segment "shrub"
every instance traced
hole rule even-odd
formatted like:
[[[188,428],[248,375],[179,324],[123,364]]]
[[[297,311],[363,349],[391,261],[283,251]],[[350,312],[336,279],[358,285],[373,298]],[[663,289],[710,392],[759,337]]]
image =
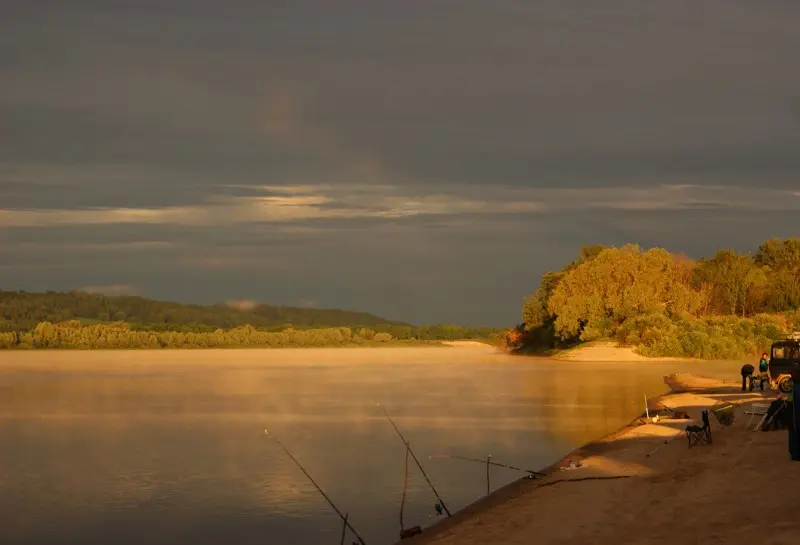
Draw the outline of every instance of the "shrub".
[[[690,357],[706,359],[738,359],[757,354],[767,349],[773,340],[782,337],[785,333],[785,319],[779,316],[761,315],[751,319],[730,316],[687,319],[667,323],[657,317],[644,317],[622,325],[618,337],[623,338],[636,347],[638,352],[646,356],[659,357]]]
[[[650,339],[658,338],[659,332],[668,331],[673,327],[673,322],[662,313],[653,313],[635,317],[624,322],[617,330],[617,339],[623,344],[634,346],[641,344],[645,338]]]
[[[614,324],[611,318],[606,317],[589,320],[583,328],[580,337],[582,341],[591,341],[604,338],[607,338],[613,335],[614,328]]]

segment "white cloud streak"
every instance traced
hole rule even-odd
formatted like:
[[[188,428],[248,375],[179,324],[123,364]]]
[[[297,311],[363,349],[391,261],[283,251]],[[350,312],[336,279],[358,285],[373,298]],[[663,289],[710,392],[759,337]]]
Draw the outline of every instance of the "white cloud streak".
[[[47,227],[77,225],[143,224],[197,226],[224,225],[251,223],[288,223],[319,219],[400,218],[413,216],[542,213],[560,210],[611,209],[631,211],[681,210],[701,207],[710,208],[750,210],[800,210],[800,199],[797,192],[738,187],[678,185],[666,185],[649,188],[614,187],[571,189],[541,189],[501,187],[489,188],[484,198],[435,193],[411,194],[393,186],[336,186],[307,184],[296,186],[264,186],[251,188],[256,194],[249,196],[217,196],[200,205],[180,206],[165,208],[95,208],[62,210],[52,209],[0,209],[0,227]]]

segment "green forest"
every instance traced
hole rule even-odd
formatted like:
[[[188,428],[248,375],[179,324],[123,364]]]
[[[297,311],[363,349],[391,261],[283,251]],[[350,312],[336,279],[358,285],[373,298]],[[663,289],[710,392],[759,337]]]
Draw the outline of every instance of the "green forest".
[[[78,291],[33,293],[21,291],[0,291],[0,332],[33,330],[39,322],[60,322],[77,319],[84,323],[111,322],[126,322],[161,331],[186,331],[200,328],[205,331],[212,331],[218,328],[227,329],[247,325],[255,327],[296,327],[373,326],[381,324],[403,324],[366,313],[333,309],[301,308],[260,304],[247,311],[224,304],[206,306],[159,301],[136,296],[109,296]]]
[[[140,297],[108,296],[78,292],[57,292],[33,293],[0,291],[0,348],[55,348],[70,349],[155,348],[319,347],[326,346],[377,346],[395,343],[414,343],[472,339],[500,342],[505,331],[496,328],[447,325],[413,326],[399,322],[394,322],[365,313],[324,309],[311,309],[262,305],[246,311],[224,305],[204,306],[156,301]]]
[[[800,328],[800,239],[768,239],[752,254],[744,254],[728,249],[718,251],[713,256],[696,260],[658,248],[644,250],[635,244],[618,247],[591,246],[583,248],[577,259],[560,270],[544,274],[538,288],[525,299],[521,325],[507,335],[507,341],[516,352],[543,353],[594,340],[613,339],[645,356],[738,359],[766,350],[772,341]]]

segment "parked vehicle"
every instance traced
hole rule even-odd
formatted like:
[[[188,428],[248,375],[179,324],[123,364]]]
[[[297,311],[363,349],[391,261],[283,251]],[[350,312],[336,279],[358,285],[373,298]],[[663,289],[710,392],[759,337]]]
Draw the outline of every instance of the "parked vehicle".
[[[777,341],[771,345],[769,367],[769,373],[770,383],[773,388],[777,387],[781,391],[785,393],[791,392],[793,388],[793,380],[800,381],[800,332],[795,332],[786,339]]]

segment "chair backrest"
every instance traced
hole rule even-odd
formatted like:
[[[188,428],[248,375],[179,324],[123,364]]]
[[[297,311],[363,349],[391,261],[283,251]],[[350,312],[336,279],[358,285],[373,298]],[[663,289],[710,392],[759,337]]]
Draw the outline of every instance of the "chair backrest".
[[[710,425],[708,410],[704,409],[701,414],[703,423],[703,427],[704,429],[709,427]]]

